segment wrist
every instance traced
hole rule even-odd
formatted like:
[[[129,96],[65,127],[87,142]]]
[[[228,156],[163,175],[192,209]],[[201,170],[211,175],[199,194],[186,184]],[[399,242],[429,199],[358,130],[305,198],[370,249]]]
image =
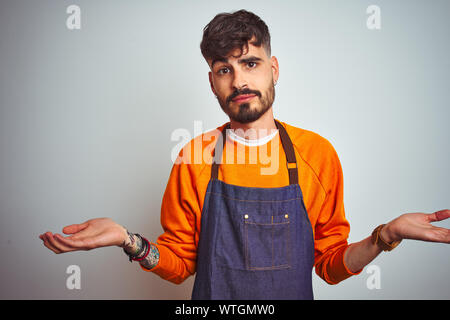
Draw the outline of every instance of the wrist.
[[[124,237],[122,243],[119,247],[123,248],[126,252],[133,253],[138,249],[139,244],[134,234],[130,232],[126,229],[122,227],[124,231]]]
[[[142,257],[148,250],[148,245],[140,235],[131,233],[127,230],[128,238],[125,242],[124,247],[123,245],[123,250],[129,257],[134,259]]]
[[[392,226],[392,224],[391,223],[387,223],[382,229],[381,228],[380,235],[385,242],[390,243],[391,243],[402,240],[397,234]]]
[[[123,250],[128,257],[130,262],[134,261],[138,261],[140,262],[146,258],[150,252],[151,246],[147,239],[143,237],[138,234],[132,234],[128,232],[130,239],[134,239],[130,245],[125,247]]]

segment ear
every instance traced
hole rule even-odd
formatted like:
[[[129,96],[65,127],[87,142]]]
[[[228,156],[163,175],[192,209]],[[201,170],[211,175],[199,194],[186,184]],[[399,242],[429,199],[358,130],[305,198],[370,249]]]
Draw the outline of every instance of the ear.
[[[274,56],[272,56],[270,60],[271,60],[272,66],[271,65],[273,78],[274,83],[277,83],[279,76],[279,67],[277,58]]]
[[[210,84],[212,92],[213,92],[213,94],[217,96],[217,93],[216,92],[213,84],[212,73],[211,71],[208,72],[209,80]]]

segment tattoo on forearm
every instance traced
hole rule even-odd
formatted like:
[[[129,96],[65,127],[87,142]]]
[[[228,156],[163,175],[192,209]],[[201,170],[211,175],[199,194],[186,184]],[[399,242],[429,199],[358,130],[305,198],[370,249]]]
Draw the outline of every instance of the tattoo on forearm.
[[[150,243],[149,253],[148,254],[146,258],[139,262],[144,267],[148,269],[152,269],[153,268],[158,264],[159,260],[159,252],[156,246],[155,245]]]
[[[142,247],[142,243],[141,238],[131,233],[127,230],[128,236],[129,237],[124,246],[123,246],[126,252],[130,254],[135,255],[139,252]]]
[[[131,247],[135,244],[134,235],[127,230],[126,231],[128,235],[128,238],[125,239],[121,245],[122,248],[126,249],[127,247]]]
[[[127,230],[129,238],[123,246],[126,252],[130,254],[135,255],[139,253],[145,245],[140,237],[135,235]],[[150,243],[149,253],[146,258],[138,262],[147,269],[151,269],[157,265],[159,261],[159,252],[156,246]],[[143,257],[147,250],[143,250],[141,254],[135,258]]]
[[[134,237],[135,239],[134,235],[127,230],[127,233],[129,237],[130,243],[132,245],[134,245],[135,242]]]

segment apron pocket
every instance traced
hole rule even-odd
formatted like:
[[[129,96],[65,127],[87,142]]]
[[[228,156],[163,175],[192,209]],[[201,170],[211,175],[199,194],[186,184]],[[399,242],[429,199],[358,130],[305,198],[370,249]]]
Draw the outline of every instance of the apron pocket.
[[[260,216],[248,214],[243,215],[244,221],[244,241],[245,263],[247,270],[268,270],[290,268],[291,264],[290,259],[290,218],[288,214],[284,213],[283,214],[271,216]]]

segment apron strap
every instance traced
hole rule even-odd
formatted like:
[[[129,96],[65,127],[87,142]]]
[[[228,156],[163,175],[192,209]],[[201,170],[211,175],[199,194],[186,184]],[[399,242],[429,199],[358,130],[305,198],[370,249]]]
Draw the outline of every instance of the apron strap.
[[[281,142],[286,155],[288,173],[289,175],[289,182],[292,186],[292,184],[298,184],[298,167],[295,154],[294,147],[290,138],[286,130],[282,124],[276,120],[275,121],[276,125],[279,131]]]
[[[282,145],[286,155],[288,173],[289,175],[289,185],[298,184],[298,168],[294,148],[292,142],[283,125],[275,119],[275,123],[279,132]],[[218,179],[218,171],[222,156],[222,152],[225,145],[226,139],[226,130],[230,129],[230,122],[222,129],[222,134],[219,138],[213,151],[213,159],[211,173],[211,179]],[[222,147],[220,143],[222,139]],[[216,149],[218,151],[216,154]]]

